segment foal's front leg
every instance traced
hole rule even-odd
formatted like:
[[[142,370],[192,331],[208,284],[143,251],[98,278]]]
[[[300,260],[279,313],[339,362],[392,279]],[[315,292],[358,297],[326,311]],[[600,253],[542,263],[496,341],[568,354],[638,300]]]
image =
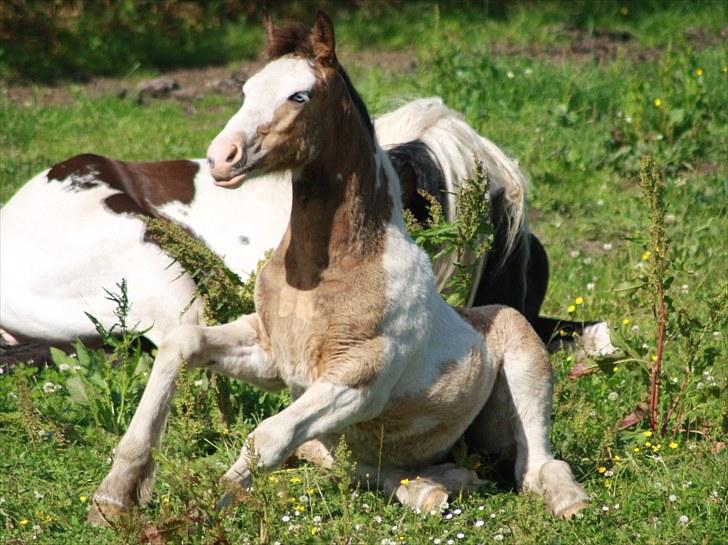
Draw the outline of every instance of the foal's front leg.
[[[252,314],[225,325],[212,327],[182,326],[172,331],[161,344],[148,382],[139,405],[127,431],[119,443],[111,470],[94,494],[94,508],[88,518],[93,521],[101,522],[100,509],[106,515],[112,515],[137,503],[144,503],[150,497],[155,467],[151,450],[158,447],[181,366],[185,364],[194,367],[204,366],[210,369],[270,390],[284,387],[268,354],[257,344],[258,329],[257,316]]]
[[[238,459],[225,474],[224,478],[233,488],[250,486],[251,472],[249,466],[252,456],[250,445],[255,449],[260,469],[270,470],[283,463],[296,448],[309,440],[329,434],[334,434],[355,423],[373,418],[382,412],[387,400],[387,393],[376,384],[363,387],[354,387],[323,380],[319,380],[312,385],[295,401],[283,411],[264,420],[260,424],[250,435]],[[235,492],[231,491],[222,501],[222,505],[228,504]]]

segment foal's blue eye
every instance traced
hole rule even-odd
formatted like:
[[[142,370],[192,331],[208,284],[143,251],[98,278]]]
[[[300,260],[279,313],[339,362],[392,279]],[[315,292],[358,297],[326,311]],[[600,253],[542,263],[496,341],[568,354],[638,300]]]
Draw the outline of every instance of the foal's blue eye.
[[[304,104],[310,100],[310,96],[309,92],[301,91],[302,92],[297,92],[288,97],[288,100],[295,102],[299,104]]]

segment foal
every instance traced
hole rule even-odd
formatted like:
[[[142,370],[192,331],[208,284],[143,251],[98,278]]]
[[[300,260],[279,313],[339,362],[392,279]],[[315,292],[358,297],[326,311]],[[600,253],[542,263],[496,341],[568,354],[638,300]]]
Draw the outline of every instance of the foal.
[[[516,485],[541,495],[554,514],[567,517],[582,508],[589,498],[564,462],[553,459],[549,443],[552,372],[541,341],[523,317],[512,309],[496,306],[456,311],[438,295],[428,257],[409,237],[402,221],[399,181],[385,153],[378,147],[367,110],[335,57],[333,24],[320,12],[311,31],[300,25],[277,29],[265,21],[272,61],[245,84],[246,102],[211,145],[207,156],[217,185],[234,189],[251,173],[293,169],[293,201],[288,230],[256,282],[256,312],[230,324],[213,327],[184,326],[174,330],[161,344],[148,384],[130,427],[120,442],[112,468],[96,492],[91,518],[114,513],[150,496],[154,470],[152,451],[159,444],[174,386],[183,362],[226,374],[270,390],[288,386],[295,401],[284,410],[260,423],[223,479],[234,489],[251,483],[249,445],[254,445],[261,468],[274,469],[302,444],[316,438],[327,444],[344,434],[362,475],[375,475],[380,462],[379,486],[413,508],[427,510],[438,507],[450,493],[479,484],[473,472],[442,462],[458,439],[467,432],[472,445],[489,452],[516,451]]]

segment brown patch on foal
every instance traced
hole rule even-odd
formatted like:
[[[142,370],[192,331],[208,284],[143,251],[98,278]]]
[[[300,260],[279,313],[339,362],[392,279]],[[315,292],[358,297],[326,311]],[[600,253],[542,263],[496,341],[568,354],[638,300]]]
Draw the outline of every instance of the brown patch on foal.
[[[291,54],[311,59],[318,80],[306,109],[300,112],[294,104],[284,104],[275,112],[273,120],[256,134],[256,144],[267,150],[261,167],[292,168],[305,164],[293,180],[292,208],[289,226],[280,244],[261,273],[256,284],[256,301],[265,302],[258,305],[263,334],[281,368],[282,375],[303,387],[320,378],[355,387],[364,387],[375,379],[383,364],[383,343],[380,330],[386,304],[386,278],[382,260],[387,226],[393,209],[386,176],[377,171],[368,113],[355,102],[356,93],[332,54],[321,62],[327,48],[316,45],[320,41],[305,27],[294,26],[269,30],[269,53],[274,57]],[[309,148],[321,142],[325,143],[321,149]],[[321,111],[327,112],[326,120],[321,118]],[[351,153],[352,148],[362,152]]]

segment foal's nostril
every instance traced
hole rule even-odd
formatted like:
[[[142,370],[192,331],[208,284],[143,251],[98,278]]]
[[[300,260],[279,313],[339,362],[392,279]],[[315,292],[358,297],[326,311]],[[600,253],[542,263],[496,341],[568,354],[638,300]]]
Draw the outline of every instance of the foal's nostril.
[[[237,145],[231,144],[231,148],[230,152],[226,158],[226,162],[230,163],[234,161],[237,155],[238,151]]]
[[[212,157],[208,157],[207,160],[207,162],[208,164],[211,169],[214,169],[215,165],[215,161]]]

